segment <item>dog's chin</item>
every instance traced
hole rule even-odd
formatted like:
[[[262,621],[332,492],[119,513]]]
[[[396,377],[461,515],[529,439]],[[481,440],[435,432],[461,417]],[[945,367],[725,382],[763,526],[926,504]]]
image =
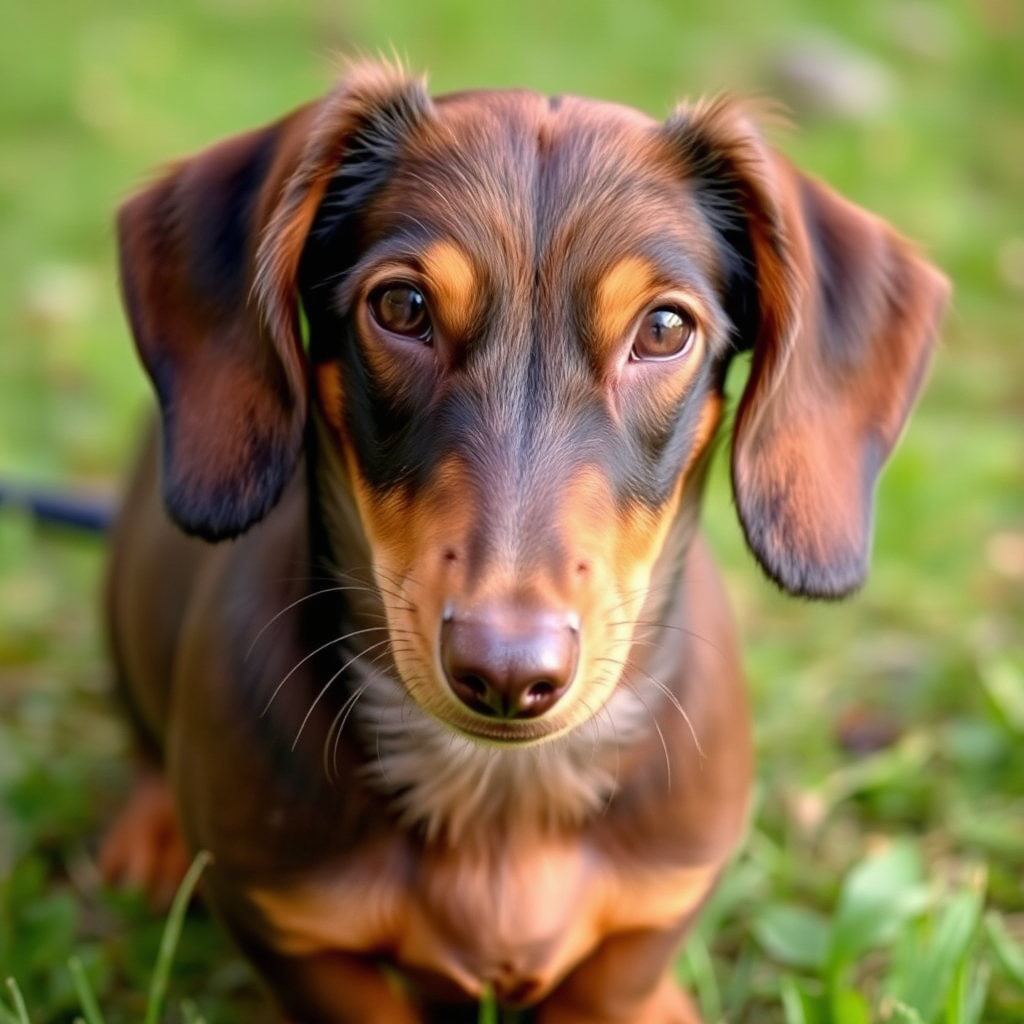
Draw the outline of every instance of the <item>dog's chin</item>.
[[[484,746],[504,748],[519,748],[539,745],[564,735],[571,730],[571,726],[559,726],[553,721],[549,723],[539,719],[526,722],[502,721],[492,720],[481,717],[478,721],[461,718],[456,722],[447,716],[441,716],[440,720],[444,726],[461,736]]]
[[[426,713],[447,731],[481,746],[492,748],[518,748],[535,747],[567,736],[586,724],[591,719],[589,713],[580,714],[581,709],[557,708],[550,713],[529,719],[506,719],[479,715],[455,705],[454,701],[440,700],[436,702],[417,702]]]

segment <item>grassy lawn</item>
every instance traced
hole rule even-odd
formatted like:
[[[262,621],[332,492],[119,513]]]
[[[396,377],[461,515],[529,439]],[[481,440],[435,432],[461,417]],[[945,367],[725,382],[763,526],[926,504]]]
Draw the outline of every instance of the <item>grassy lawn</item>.
[[[498,12],[465,0],[330,3],[313,0],[184,0],[158,5],[129,0],[11,0],[0,8],[0,477],[112,491],[135,444],[148,398],[117,303],[111,223],[113,206],[156,165],[222,136],[266,121],[327,87],[338,51],[396,52],[430,73],[435,90],[513,84],[616,98],[662,115],[676,98],[724,89],[781,96],[799,127],[780,142],[797,161],[920,241],[955,282],[954,304],[925,397],[881,486],[873,574],[861,594],[839,606],[784,600],[760,576],[737,531],[723,464],[718,465],[705,517],[726,572],[744,636],[757,725],[760,791],[748,841],[680,963],[710,1022],[1019,1024],[1024,1016],[1024,347],[1024,11],[1016,0],[864,0],[854,3],[639,0],[523,0]],[[136,898],[102,890],[93,861],[98,831],[129,784],[127,735],[111,699],[98,612],[103,553],[96,539],[46,534],[12,512],[0,512],[0,978],[17,977],[34,1021],[71,1022],[80,1012],[66,960],[79,955],[111,1023],[140,1020],[162,927]],[[188,919],[172,977],[169,1020],[190,1020],[189,1000],[211,1024],[272,1019],[246,969],[201,911]],[[0,987],[0,1024],[11,1001]]]

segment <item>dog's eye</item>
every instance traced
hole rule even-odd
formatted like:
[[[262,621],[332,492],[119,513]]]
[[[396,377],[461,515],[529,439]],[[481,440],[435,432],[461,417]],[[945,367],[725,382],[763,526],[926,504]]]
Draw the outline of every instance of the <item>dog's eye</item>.
[[[692,315],[680,307],[662,307],[649,312],[642,321],[634,338],[631,358],[635,360],[667,360],[681,356],[691,348],[697,333],[697,324]]]
[[[403,283],[388,283],[377,288],[369,295],[369,306],[375,320],[383,329],[395,334],[425,342],[430,342],[432,327],[426,302],[422,293],[411,285]]]

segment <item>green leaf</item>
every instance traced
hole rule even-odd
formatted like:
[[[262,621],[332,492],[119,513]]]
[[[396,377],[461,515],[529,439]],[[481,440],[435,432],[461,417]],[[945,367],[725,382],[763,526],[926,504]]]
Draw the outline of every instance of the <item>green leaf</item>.
[[[781,980],[781,995],[786,1024],[811,1024],[805,1009],[803,996],[797,982],[791,977],[787,976]]]
[[[190,1000],[183,1000],[181,1004],[181,1016],[183,1024],[206,1024],[205,1020],[198,1010],[194,1002]]]
[[[883,851],[861,862],[847,875],[840,892],[827,959],[830,976],[837,976],[866,951],[889,944],[897,938],[906,922],[923,911],[929,902],[929,894],[923,878],[920,856],[915,846],[908,842],[895,842]]]
[[[825,807],[830,808],[856,794],[898,786],[905,780],[920,772],[935,753],[936,744],[933,738],[919,733],[910,733],[893,746],[865,759],[847,764],[831,773],[814,791]]]
[[[33,905],[24,909],[18,922],[18,938],[31,953],[25,966],[27,970],[43,970],[63,960],[66,950],[71,947],[76,933],[80,908],[71,892],[61,890],[48,893],[35,901]]]
[[[1019,735],[1024,735],[1024,659],[1012,659],[1009,654],[1003,654],[999,657],[991,659],[980,666],[980,674],[988,698],[997,716],[1006,727]]]
[[[685,946],[681,965],[684,971],[689,988],[693,991],[705,1019],[710,1020],[719,1020],[722,1015],[722,1002],[708,946],[699,936],[692,936]]]
[[[832,1024],[872,1024],[869,1007],[864,997],[855,990],[843,987],[832,992]]]
[[[828,921],[816,912],[802,907],[780,904],[770,904],[759,911],[752,923],[754,935],[764,950],[772,957],[785,965],[811,970],[818,970],[823,967],[831,936],[831,930]]]
[[[982,1015],[985,1009],[991,972],[990,966],[983,962],[975,964],[965,959],[957,973],[957,977],[949,998],[946,1018],[947,1024],[982,1024]]]
[[[994,912],[990,912],[985,919],[986,934],[997,961],[1004,974],[1008,976],[1020,989],[1024,990],[1024,950],[1009,934],[1001,917]]]
[[[786,974],[779,983],[779,991],[782,1001],[782,1012],[785,1016],[785,1024],[835,1024],[828,1006],[828,1001],[821,992],[810,990],[811,982]],[[732,1016],[722,1020],[733,1020]]]
[[[891,1019],[902,1024],[924,1024],[920,1016],[915,1009],[897,1000],[891,1004]]]
[[[969,948],[978,926],[981,914],[983,885],[978,884],[953,893],[940,915],[930,938],[918,959],[907,991],[894,993],[899,1000],[914,1008],[926,1024],[936,1021],[948,994],[956,981],[958,971],[968,954]]]

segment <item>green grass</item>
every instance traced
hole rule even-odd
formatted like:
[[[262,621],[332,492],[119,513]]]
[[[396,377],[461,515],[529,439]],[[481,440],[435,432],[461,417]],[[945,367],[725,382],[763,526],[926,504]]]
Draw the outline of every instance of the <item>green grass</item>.
[[[724,0],[611,3],[526,0],[494,11],[465,0],[361,4],[236,0],[150,5],[122,0],[4,4],[0,22],[0,476],[112,489],[135,444],[147,396],[117,304],[110,214],[116,203],[156,165],[231,132],[261,123],[326,88],[336,51],[396,51],[430,72],[435,89],[514,84],[617,98],[661,115],[677,97],[722,89],[783,95],[800,127],[781,141],[795,160],[920,240],[955,282],[954,304],[926,394],[881,485],[873,573],[863,593],[838,607],[785,600],[761,579],[738,534],[722,464],[713,478],[705,520],[723,563],[743,634],[757,725],[759,793],[749,838],[678,966],[711,1021],[817,1024],[869,1021],[1017,1024],[1024,1016],[1024,351],[1019,335],[1024,316],[1024,9],[1005,1],[874,0],[845,5],[786,0],[770,5]],[[128,785],[127,735],[111,699],[98,611],[103,552],[94,541],[43,534],[18,515],[0,513],[0,978],[16,977],[34,1022],[70,1022],[84,1010],[67,960],[76,955],[109,1024],[143,1019],[163,927],[135,897],[102,889],[94,863],[95,837]],[[184,921],[164,1019],[225,1023],[271,1020],[264,998],[213,923],[199,911]],[[817,113],[780,73],[780,55],[823,33],[865,57],[882,77],[880,98],[845,116]],[[897,737],[877,753],[857,756],[842,741],[855,717]],[[5,991],[0,1021],[19,1018]]]
[[[143,1024],[157,1024],[162,1019],[173,960],[180,938],[186,914],[202,872],[212,859],[208,852],[202,851],[197,855],[178,888],[167,917],[149,985]],[[83,1024],[106,1024],[88,973],[80,958],[73,955],[67,965],[81,1011]],[[27,1005],[16,978],[7,978],[7,985],[11,993],[12,1009],[8,1009],[0,1000],[0,1024],[30,1024]]]

